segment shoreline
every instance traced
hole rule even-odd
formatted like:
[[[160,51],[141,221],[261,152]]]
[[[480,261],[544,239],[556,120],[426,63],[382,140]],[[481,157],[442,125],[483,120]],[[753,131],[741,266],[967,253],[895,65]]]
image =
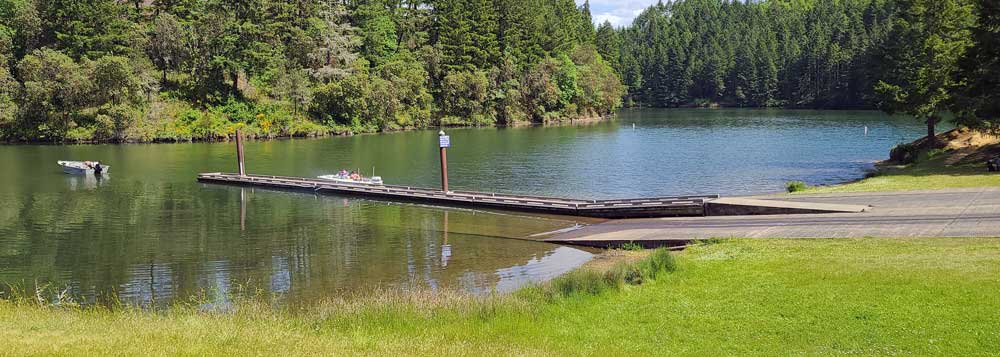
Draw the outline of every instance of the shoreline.
[[[324,134],[308,135],[281,135],[268,137],[264,136],[245,136],[243,140],[254,141],[265,141],[307,139],[317,139],[339,137],[346,137],[366,135],[378,135],[417,131],[478,128],[492,128],[496,129],[559,126],[586,125],[614,120],[616,113],[604,116],[587,116],[578,118],[546,123],[524,122],[519,121],[512,124],[483,126],[477,125],[457,125],[433,126],[417,128],[403,128],[381,131],[331,131]],[[80,141],[66,140],[59,141],[39,140],[0,140],[0,146],[29,146],[33,145],[44,146],[104,145],[158,144],[214,143],[220,143],[231,142],[235,140],[235,134],[230,134],[223,138],[193,138],[189,140],[181,140],[165,138],[157,138],[148,141],[138,140],[84,140]]]
[[[0,299],[0,346],[13,354],[187,354],[208,355],[369,353],[439,355],[492,354],[642,354],[673,353],[706,354],[837,354],[893,352],[916,354],[965,354],[994,349],[1000,339],[990,328],[997,324],[995,290],[1000,238],[958,239],[870,239],[767,240],[731,239],[710,242],[670,256],[669,263],[616,272],[617,284],[607,284],[608,275],[582,272],[569,273],[547,288],[534,287],[506,295],[481,298],[450,294],[385,294],[354,300],[336,300],[300,308],[282,308],[260,299],[236,300],[230,310],[201,309],[195,301],[162,311],[98,308],[39,303],[29,296],[22,300]],[[729,336],[720,340],[704,336]]]

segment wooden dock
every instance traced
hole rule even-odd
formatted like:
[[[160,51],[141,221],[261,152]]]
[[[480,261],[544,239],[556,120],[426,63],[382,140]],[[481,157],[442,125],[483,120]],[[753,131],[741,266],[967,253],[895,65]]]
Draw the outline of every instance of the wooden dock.
[[[705,215],[706,202],[720,198],[716,195],[665,197],[630,199],[602,200],[589,200],[520,195],[463,191],[452,191],[446,192],[434,189],[404,186],[347,184],[318,179],[294,177],[254,175],[243,175],[228,173],[205,173],[198,175],[198,182],[310,191],[323,194],[345,195],[441,205],[517,211],[600,218],[639,218],[701,216]]]

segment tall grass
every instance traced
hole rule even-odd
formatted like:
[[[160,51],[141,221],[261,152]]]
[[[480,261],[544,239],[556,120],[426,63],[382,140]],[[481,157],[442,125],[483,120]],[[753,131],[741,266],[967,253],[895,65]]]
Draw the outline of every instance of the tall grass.
[[[577,295],[596,295],[607,292],[620,290],[624,285],[639,285],[646,281],[655,280],[658,275],[675,271],[677,266],[673,256],[667,248],[660,248],[655,250],[647,257],[636,262],[620,262],[606,271],[600,271],[592,269],[579,269],[552,280],[546,284],[530,288],[522,289],[520,296],[539,297],[549,300]]]

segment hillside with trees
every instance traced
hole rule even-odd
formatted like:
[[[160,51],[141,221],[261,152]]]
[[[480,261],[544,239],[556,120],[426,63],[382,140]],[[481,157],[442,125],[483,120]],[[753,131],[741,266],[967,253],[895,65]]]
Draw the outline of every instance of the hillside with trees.
[[[895,2],[883,0],[844,0],[840,1],[778,0],[755,2],[704,0],[688,0],[655,4],[639,15],[632,26],[615,31],[609,24],[602,24],[597,31],[599,51],[611,60],[629,88],[629,103],[657,107],[702,106],[839,108],[867,107],[874,83],[868,69],[880,56],[880,49],[891,30]]]
[[[968,126],[991,127],[997,120],[997,4],[988,0],[770,0],[764,1],[684,0],[661,2],[644,10],[630,26],[593,25],[588,2],[579,6],[572,0],[131,0],[0,0],[0,138],[10,141],[156,141],[225,139],[239,129],[255,137],[303,136],[459,125],[506,125],[553,122],[610,115],[621,106],[694,107],[878,108],[891,113],[905,113],[927,122],[929,133],[949,112]]]
[[[621,106],[624,89],[610,65],[596,51],[592,21],[587,7],[579,7],[571,0],[461,0],[406,1],[252,0],[93,0],[0,0],[0,136],[8,140],[79,141],[133,141],[221,139],[240,129],[256,137],[321,135],[332,132],[380,131],[443,125],[483,125],[549,122],[608,115]]]

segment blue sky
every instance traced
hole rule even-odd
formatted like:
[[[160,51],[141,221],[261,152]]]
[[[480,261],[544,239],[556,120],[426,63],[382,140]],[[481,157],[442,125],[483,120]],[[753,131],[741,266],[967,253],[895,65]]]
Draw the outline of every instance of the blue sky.
[[[590,0],[592,16],[596,25],[603,23],[606,20],[610,21],[615,27],[630,25],[633,19],[643,10],[651,5],[655,4],[659,0]],[[576,0],[577,5],[582,5],[585,0]]]

